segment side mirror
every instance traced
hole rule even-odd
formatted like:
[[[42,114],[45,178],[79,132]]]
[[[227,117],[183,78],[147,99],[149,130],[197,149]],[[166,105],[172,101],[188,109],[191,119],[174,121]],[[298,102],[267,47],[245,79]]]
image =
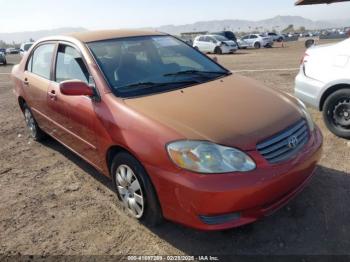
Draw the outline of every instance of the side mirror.
[[[65,95],[74,96],[93,96],[94,94],[94,90],[86,83],[82,81],[78,80],[66,80],[68,81],[64,81],[59,84],[60,92]]]

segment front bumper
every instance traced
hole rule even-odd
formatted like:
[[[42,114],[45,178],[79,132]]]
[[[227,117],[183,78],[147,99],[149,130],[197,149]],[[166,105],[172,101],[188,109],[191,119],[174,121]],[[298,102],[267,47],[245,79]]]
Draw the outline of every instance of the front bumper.
[[[238,46],[222,46],[221,45],[222,53],[232,53],[236,52],[238,48],[236,47]]]
[[[304,147],[295,157],[284,163],[272,165],[262,158],[258,152],[248,152],[256,160],[257,166],[256,170],[246,173],[213,174],[209,175],[198,174],[178,169],[174,171],[166,171],[153,166],[145,166],[151,177],[155,185],[162,209],[165,218],[191,227],[203,230],[219,230],[236,227],[256,221],[256,220],[272,213],[285,204],[303,189],[312,176],[315,167],[321,156],[322,140],[321,131],[316,127],[308,142]],[[217,224],[211,224],[205,219],[233,214],[232,220]]]
[[[272,47],[274,45],[274,41],[273,40],[271,41],[263,41],[263,46],[266,47]]]

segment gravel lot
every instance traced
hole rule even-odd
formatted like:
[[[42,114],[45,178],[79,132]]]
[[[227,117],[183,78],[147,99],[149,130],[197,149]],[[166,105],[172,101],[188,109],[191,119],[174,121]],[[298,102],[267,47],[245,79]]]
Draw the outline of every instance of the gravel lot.
[[[9,75],[13,64],[19,61],[19,56],[8,55],[9,66],[0,66],[0,247],[0,253],[45,255],[52,254],[78,255],[127,254],[145,255],[216,254],[350,254],[350,210],[348,206],[350,202],[350,141],[335,137],[326,129],[319,112],[312,110],[312,115],[324,133],[324,154],[317,170],[317,174],[307,188],[287,206],[270,216],[254,224],[239,228],[221,232],[201,232],[168,222],[155,229],[146,227],[130,219],[121,209],[108,179],[100,175],[90,166],[55,141],[51,139],[42,144],[31,141],[26,133],[24,121],[12,91]],[[285,48],[279,48],[255,50],[241,50],[237,54],[219,56],[219,62],[228,68],[262,81],[268,86],[286,91],[292,92],[297,70],[275,71],[240,71],[244,70],[276,69],[290,69],[297,68],[304,50],[303,43],[287,43]]]

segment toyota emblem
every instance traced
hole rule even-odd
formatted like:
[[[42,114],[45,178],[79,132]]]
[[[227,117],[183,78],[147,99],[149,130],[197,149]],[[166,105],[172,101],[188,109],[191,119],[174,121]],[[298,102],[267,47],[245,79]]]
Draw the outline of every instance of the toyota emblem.
[[[292,149],[296,147],[297,147],[298,143],[299,142],[297,137],[295,136],[291,136],[290,138],[289,136],[288,143],[288,147]]]

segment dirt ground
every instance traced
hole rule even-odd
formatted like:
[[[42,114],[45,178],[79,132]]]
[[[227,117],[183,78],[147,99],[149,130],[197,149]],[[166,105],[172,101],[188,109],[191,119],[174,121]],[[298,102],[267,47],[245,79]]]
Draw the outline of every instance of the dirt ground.
[[[55,141],[50,139],[42,144],[31,141],[26,133],[24,121],[12,91],[9,75],[12,65],[20,60],[18,56],[8,55],[9,66],[0,66],[0,253],[12,254],[57,255],[97,255],[134,254],[138,255],[227,254],[350,254],[350,141],[335,137],[326,129],[320,112],[312,110],[312,115],[324,134],[324,153],[315,176],[307,188],[284,208],[260,221],[248,226],[221,232],[201,232],[168,222],[155,229],[146,227],[129,218],[122,210],[117,202],[109,180],[100,175],[90,166]],[[219,56],[219,62],[228,68],[259,80],[269,86],[292,92],[294,81],[301,56],[304,51],[302,43],[287,43],[285,48],[279,48],[255,50],[241,50],[237,54]],[[289,69],[285,71],[244,71],[256,69]]]

